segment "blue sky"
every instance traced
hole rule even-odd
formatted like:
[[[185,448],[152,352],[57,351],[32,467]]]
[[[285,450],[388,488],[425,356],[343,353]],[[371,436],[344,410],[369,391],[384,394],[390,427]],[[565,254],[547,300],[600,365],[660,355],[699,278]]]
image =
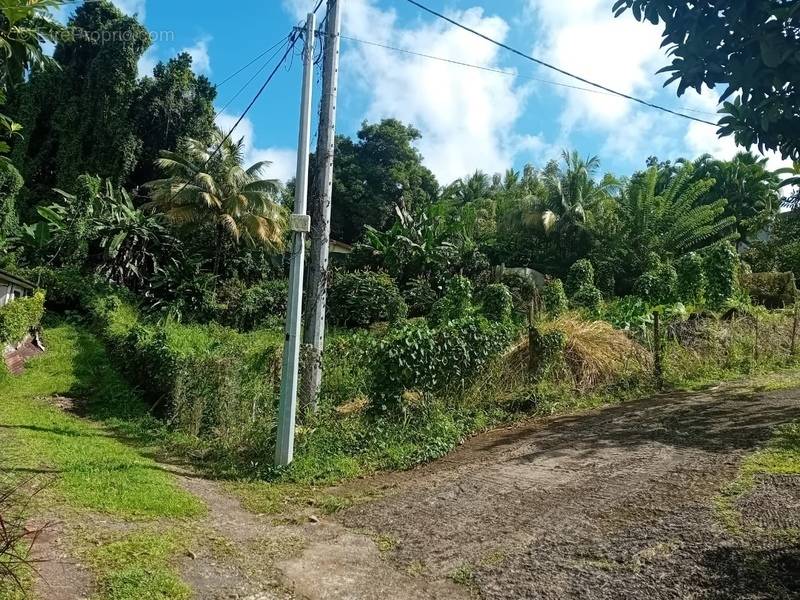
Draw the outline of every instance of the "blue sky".
[[[479,168],[492,172],[529,162],[541,166],[565,147],[600,156],[604,169],[623,175],[641,167],[650,154],[665,159],[709,153],[728,158],[737,150],[731,140],[717,140],[714,127],[681,119],[616,98],[560,87],[536,79],[576,84],[422,13],[403,0],[343,0],[344,35],[498,69],[516,71],[516,77],[455,66],[348,41],[343,42],[338,131],[353,136],[362,121],[394,116],[415,125],[424,135],[418,146],[443,184]],[[713,91],[676,98],[674,88],[662,89],[663,77],[653,73],[667,62],[660,45],[659,28],[635,22],[629,15],[613,20],[610,0],[427,0],[428,4],[488,34],[550,62],[621,91],[713,120],[717,97]],[[196,59],[196,70],[219,82],[284,36],[312,6],[316,0],[239,0],[223,3],[218,0],[114,0],[126,13],[138,13],[150,31],[171,31],[172,40],[158,41],[141,63],[140,70],[146,74],[156,62],[187,49]],[[287,179],[294,171],[301,64],[296,58],[290,70],[282,70],[238,131],[248,142],[250,159],[272,159],[274,176]],[[219,120],[221,126],[230,127],[260,85],[263,73],[227,108]],[[260,66],[260,62],[220,88],[218,108],[222,107]]]

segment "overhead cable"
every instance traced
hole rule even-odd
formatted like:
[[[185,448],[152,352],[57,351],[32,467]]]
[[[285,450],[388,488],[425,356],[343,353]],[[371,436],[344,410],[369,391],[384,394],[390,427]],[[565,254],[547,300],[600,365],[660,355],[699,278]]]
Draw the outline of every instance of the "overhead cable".
[[[405,0],[411,4],[424,11],[459,28],[483,39],[516,55],[586,84],[609,93],[649,107],[693,121],[717,127],[717,123],[691,116],[616,90],[601,84],[592,81],[563,69],[557,66],[525,53],[509,45],[499,41],[424,5],[416,0]]]

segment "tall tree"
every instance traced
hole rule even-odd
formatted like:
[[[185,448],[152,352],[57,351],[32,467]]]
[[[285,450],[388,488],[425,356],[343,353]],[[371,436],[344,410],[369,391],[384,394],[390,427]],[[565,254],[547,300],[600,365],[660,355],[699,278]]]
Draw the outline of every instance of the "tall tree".
[[[349,243],[357,242],[367,225],[382,231],[394,220],[396,207],[411,211],[435,199],[438,194],[438,184],[433,173],[422,164],[422,156],[413,144],[421,137],[417,130],[394,119],[388,119],[376,124],[363,123],[356,142],[346,136],[337,136],[337,162],[334,176],[332,210],[332,238]]]
[[[766,227],[778,212],[781,201],[779,192],[780,180],[779,176],[767,168],[767,160],[758,158],[747,152],[741,152],[729,161],[713,159],[710,155],[701,156],[695,163],[695,177],[699,179],[712,178],[716,182],[707,196],[711,198],[723,198],[727,200],[725,216],[736,218],[736,229],[739,235],[739,243],[747,243],[752,241],[753,236]]]
[[[14,100],[20,121],[28,132],[24,141],[15,145],[13,156],[15,163],[22,167],[26,181],[38,184],[40,193],[52,187],[68,188],[82,172],[108,177],[116,185],[124,182],[135,166],[142,144],[135,134],[130,114],[138,74],[137,65],[139,59],[150,43],[149,32],[133,18],[125,16],[107,0],[81,4],[69,22],[70,37],[59,42],[54,53],[54,59],[58,66],[33,75],[29,83],[21,87],[19,97]]]
[[[152,77],[138,78],[138,61],[151,42],[150,33],[133,17],[125,16],[108,0],[81,4],[69,22],[69,37],[63,35],[52,56],[55,64],[32,76],[12,97],[12,112],[25,127],[27,137],[14,145],[13,160],[23,171],[29,186],[34,186],[31,196],[38,201],[48,195],[53,187],[69,189],[79,174],[89,173],[110,179],[114,185],[136,186],[157,177],[152,165],[160,150],[175,150],[178,140],[184,137],[208,141],[213,129],[213,102],[216,92],[207,78],[192,73],[190,56],[184,54],[157,66]]]
[[[152,206],[165,214],[170,221],[179,226],[211,225],[215,233],[213,252],[215,275],[221,271],[227,241],[280,250],[284,247],[286,228],[286,210],[276,201],[280,191],[279,181],[260,178],[269,161],[259,162],[245,169],[242,165],[244,140],[234,142],[217,129],[212,137],[211,144],[191,139],[182,140],[177,152],[164,151],[156,164],[166,177],[146,184],[152,192]]]
[[[131,177],[131,185],[135,186],[155,179],[158,175],[154,164],[161,150],[175,150],[180,139],[185,137],[209,142],[215,128],[213,103],[216,97],[216,89],[205,76],[198,76],[192,71],[192,57],[184,52],[166,62],[157,64],[152,76],[142,79],[135,94],[132,121],[142,145],[138,163]]]
[[[720,99],[724,101],[718,132],[720,136],[734,135],[736,143],[749,149],[754,144],[760,151],[777,150],[786,158],[800,160],[800,13],[798,1],[789,0],[617,0],[613,8],[618,16],[630,9],[636,19],[654,24],[664,23],[663,44],[673,57],[671,65],[661,70],[671,74],[667,84],[678,80],[678,96],[693,87],[699,94],[705,85],[712,89],[719,85],[725,86]]]
[[[61,0],[5,0],[0,6],[0,107],[5,104],[8,92],[23,81],[25,74],[42,68],[49,60],[42,48],[44,42],[53,43],[61,27],[51,19],[50,9],[61,4]],[[7,153],[10,149],[8,141],[21,131],[21,126],[0,112],[0,155]],[[0,160],[7,161],[4,157],[0,156]]]

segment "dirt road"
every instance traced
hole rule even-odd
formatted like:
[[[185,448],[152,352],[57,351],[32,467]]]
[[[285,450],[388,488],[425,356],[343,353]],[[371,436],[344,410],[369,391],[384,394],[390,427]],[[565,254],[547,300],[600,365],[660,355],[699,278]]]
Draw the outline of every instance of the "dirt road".
[[[739,500],[743,523],[753,525],[736,534],[722,524],[713,504],[720,489],[736,477],[742,458],[769,438],[774,427],[800,418],[800,391],[753,392],[728,387],[715,391],[659,397],[576,416],[558,418],[491,433],[473,440],[446,459],[409,473],[385,477],[365,485],[384,489],[384,497],[353,508],[320,525],[325,534],[313,534],[302,554],[279,565],[286,583],[301,598],[424,598],[661,599],[730,598],[767,599],[800,598],[800,476],[786,476],[760,480],[754,491]],[[383,551],[363,547],[370,536]]]

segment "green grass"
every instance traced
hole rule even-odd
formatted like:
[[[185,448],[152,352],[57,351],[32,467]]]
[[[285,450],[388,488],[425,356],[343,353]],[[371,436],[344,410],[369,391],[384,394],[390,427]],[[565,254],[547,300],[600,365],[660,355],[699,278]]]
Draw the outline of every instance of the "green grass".
[[[177,487],[172,476],[154,462],[111,436],[108,431],[91,422],[67,414],[54,405],[52,398],[57,396],[86,401],[89,413],[100,403],[104,404],[103,411],[110,420],[142,416],[142,408],[137,399],[109,366],[105,351],[93,336],[72,326],[63,325],[47,332],[48,353],[28,363],[26,374],[15,379],[3,374],[0,413],[6,456],[3,467],[11,473],[41,474],[45,477],[54,477],[52,488],[65,503],[75,507],[110,513],[129,518],[188,517],[201,514],[205,508],[197,499]]]
[[[2,468],[12,480],[32,477],[46,486],[30,509],[69,515],[68,521],[87,521],[75,543],[91,548],[83,551],[97,581],[97,600],[188,599],[192,594],[168,562],[181,548],[177,534],[134,531],[110,541],[99,538],[91,545],[87,539],[99,535],[92,525],[95,513],[105,513],[128,522],[194,517],[205,513],[204,503],[178,487],[172,475],[137,450],[134,444],[162,439],[163,427],[147,415],[144,405],[110,366],[108,354],[93,335],[76,326],[61,324],[46,331],[47,353],[27,363],[24,375],[14,378],[0,371],[0,441],[4,452]],[[56,406],[56,400],[72,399],[75,406],[98,421],[78,418]],[[0,587],[0,600],[13,600],[30,596],[7,585]],[[124,432],[130,445],[113,436]],[[31,583],[30,573],[22,573],[28,587]]]
[[[181,535],[177,532],[140,532],[105,544],[89,553],[88,561],[98,576],[98,593],[106,600],[188,600],[192,595],[190,589],[175,573],[170,564],[170,558],[186,547],[181,542]]]
[[[762,449],[746,457],[741,466],[738,477],[725,488],[715,500],[715,506],[719,519],[732,531],[741,533],[740,516],[735,506],[737,499],[751,491],[755,487],[757,476],[762,475],[800,475],[800,421],[795,422],[778,428],[769,443]]]
[[[244,482],[232,482],[226,485],[227,489],[241,500],[243,506],[252,512],[260,514],[275,515],[290,513],[298,507],[305,507],[324,515],[329,515],[375,497],[375,493],[350,490],[344,490],[340,493],[336,493],[314,486],[290,483]]]

